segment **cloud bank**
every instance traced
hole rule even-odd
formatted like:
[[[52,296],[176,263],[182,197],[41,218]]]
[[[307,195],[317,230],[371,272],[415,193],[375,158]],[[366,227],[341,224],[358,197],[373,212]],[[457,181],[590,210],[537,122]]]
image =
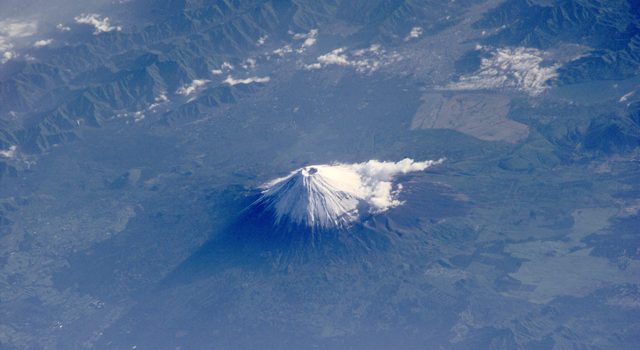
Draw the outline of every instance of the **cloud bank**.
[[[398,195],[403,186],[399,185],[394,188],[392,181],[396,176],[411,172],[422,171],[431,166],[441,164],[445,159],[417,162],[408,158],[406,158],[398,162],[389,162],[372,160],[363,163],[349,164],[338,164],[334,166],[340,167],[346,171],[350,171],[356,173],[360,179],[360,183],[355,193],[370,205],[370,211],[374,213],[382,212],[402,204],[398,199]]]

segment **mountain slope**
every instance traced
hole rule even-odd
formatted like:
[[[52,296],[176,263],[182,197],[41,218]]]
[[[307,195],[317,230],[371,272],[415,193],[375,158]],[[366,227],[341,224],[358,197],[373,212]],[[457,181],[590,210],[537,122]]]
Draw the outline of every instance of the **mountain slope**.
[[[292,172],[288,176],[276,179],[266,184],[261,196],[253,205],[272,214],[276,224],[289,223],[316,228],[327,228],[344,227],[356,220],[364,213],[376,214],[402,204],[398,197],[402,185],[393,185],[392,181],[397,175],[415,171],[421,171],[433,165],[440,164],[443,160],[416,162],[408,158],[397,162],[382,162],[374,160],[362,163],[321,165],[307,166]]]

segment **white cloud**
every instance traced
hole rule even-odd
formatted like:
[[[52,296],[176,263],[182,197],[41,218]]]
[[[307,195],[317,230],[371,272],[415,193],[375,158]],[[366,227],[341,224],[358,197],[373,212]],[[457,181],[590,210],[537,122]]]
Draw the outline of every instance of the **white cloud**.
[[[419,27],[415,26],[417,27],[413,27],[409,33],[405,38],[404,40],[407,41],[412,40],[410,39],[419,38],[423,33],[423,28]]]
[[[256,59],[252,58],[247,58],[242,65],[242,68],[246,70],[249,69],[253,69],[255,68],[257,63]]]
[[[408,158],[406,158],[398,162],[384,162],[373,160],[363,163],[344,165],[348,169],[357,173],[361,178],[360,194],[371,206],[372,212],[381,212],[402,204],[402,202],[398,200],[397,195],[403,186],[399,185],[393,188],[391,180],[398,175],[418,171],[422,171],[431,166],[441,164],[445,159],[441,159],[436,161],[428,160],[430,161],[417,162]]]
[[[274,54],[282,57],[293,52],[291,45],[286,45],[282,47],[277,49],[272,52]]]
[[[61,24],[57,24],[56,27],[57,30],[62,32],[66,32],[71,30],[71,28],[60,23]]]
[[[117,26],[111,26],[109,17],[103,17],[98,14],[83,14],[75,17],[74,19],[77,23],[91,25],[95,28],[94,35],[106,32],[117,31],[121,31],[123,27]]]
[[[295,40],[310,39],[314,39],[317,37],[318,33],[318,29],[312,29],[307,33],[297,33],[293,35],[293,39]]]
[[[7,62],[15,57],[15,52],[11,51],[4,51],[0,57],[0,64],[3,64]]]
[[[200,79],[194,79],[191,83],[187,84],[184,85],[177,90],[176,93],[182,95],[187,96],[192,94],[210,82],[210,80]]]
[[[1,150],[0,151],[0,157],[7,158],[11,159],[15,157],[17,149],[17,145],[13,145],[8,148],[9,149]]]
[[[307,37],[307,33],[294,33],[290,31],[289,30],[289,34],[292,34],[292,38],[295,40],[299,40],[303,39]]]
[[[319,69],[331,65],[336,65],[346,67],[350,67],[361,73],[369,73],[377,70],[384,65],[398,61],[401,57],[395,53],[389,54],[378,44],[374,44],[367,48],[355,50],[351,53],[343,47],[335,49],[327,53],[317,57],[317,62],[302,66],[308,70]]]
[[[264,45],[265,44],[267,39],[268,39],[268,35],[263,35],[265,36],[261,36],[257,41],[257,45],[260,46]]]
[[[311,64],[307,64],[302,67],[307,70],[315,70],[323,68],[321,67],[323,66],[319,63],[313,63]]]
[[[326,54],[320,56],[316,59],[322,64],[331,65],[347,66],[351,64],[347,57],[345,53],[345,48],[338,48]]]
[[[125,118],[132,117],[134,122],[136,123],[140,122],[145,119],[148,114],[156,113],[159,107],[169,102],[169,98],[167,97],[166,92],[161,92],[156,98],[155,96],[154,102],[149,105],[144,109],[138,111],[132,112],[127,112],[116,114],[116,117],[121,118]]]
[[[0,64],[3,64],[12,59],[17,57],[18,55],[14,50],[16,40],[34,35],[37,31],[38,26],[36,21],[5,20],[1,20],[0,23]]]
[[[133,114],[134,122],[137,122],[135,123],[142,121],[145,117],[144,111],[138,111]]]
[[[316,41],[316,39],[315,37],[311,37],[306,39],[305,40],[302,45],[302,47],[306,48],[315,45]]]
[[[165,103],[169,101],[169,100],[165,92],[163,92],[154,99],[154,104],[153,102],[150,106],[149,104],[148,110],[153,111],[155,111],[156,108]]]
[[[220,75],[224,73],[225,71],[229,71],[234,69],[234,66],[230,63],[225,61],[225,62],[222,63],[219,69],[214,69],[210,72],[214,75]],[[255,64],[255,60],[253,60],[254,62]]]
[[[301,53],[308,48],[316,44],[317,39],[318,31],[317,29],[312,29],[307,33],[300,33],[294,34],[293,39],[296,40],[304,40],[300,47],[297,51]]]
[[[309,48],[315,45],[317,41],[318,31],[317,29],[312,29],[307,33],[296,33],[288,32],[292,35],[292,39],[296,41],[303,41],[296,49],[291,44],[287,44],[279,48],[272,51],[273,54],[278,56],[283,57],[290,54],[295,52],[302,55],[305,51]]]
[[[34,47],[42,47],[50,45],[53,41],[53,39],[41,39],[43,40],[39,40],[34,43]]]
[[[37,22],[33,21],[4,20],[0,22],[0,36],[4,37],[13,38],[17,38],[26,37],[34,35],[37,31]]]
[[[543,65],[545,53],[539,50],[531,48],[518,47],[516,48],[500,48],[493,52],[490,57],[482,59],[480,69],[472,74],[461,76],[459,81],[448,85],[446,88],[452,90],[474,90],[485,89],[508,88],[521,90],[533,96],[541,94],[547,87],[547,81],[557,77],[558,64],[548,65]]]
[[[381,45],[377,44],[372,44],[369,48],[361,49],[354,51],[353,54],[355,56],[362,56],[368,54],[374,53],[374,54],[379,52],[381,48]]]
[[[625,102],[635,94],[635,90],[634,90],[627,93],[621,97],[620,96],[619,102],[621,103]]]
[[[266,83],[270,81],[270,77],[266,76],[267,77],[251,77],[243,79],[235,79],[230,75],[222,82],[232,86],[240,84],[262,83]]]
[[[269,182],[263,186],[262,197],[253,205],[260,205],[272,210],[277,222],[287,219],[294,223],[307,225],[313,227],[337,227],[346,225],[358,219],[363,209],[372,214],[377,214],[404,203],[398,198],[403,185],[392,183],[398,175],[424,170],[434,165],[441,164],[444,160],[418,162],[407,158],[397,162],[389,162],[373,160],[361,163],[349,164],[339,163],[308,166],[294,171],[287,176]]]

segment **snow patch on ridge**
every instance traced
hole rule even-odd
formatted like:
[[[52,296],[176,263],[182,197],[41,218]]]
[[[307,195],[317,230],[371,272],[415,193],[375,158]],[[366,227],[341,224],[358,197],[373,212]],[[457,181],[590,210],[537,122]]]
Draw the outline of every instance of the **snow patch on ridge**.
[[[531,48],[517,47],[515,48],[500,48],[493,52],[490,57],[482,59],[480,69],[474,73],[460,77],[459,81],[448,85],[445,89],[454,90],[474,90],[508,88],[520,90],[534,96],[539,95],[548,88],[547,82],[557,77],[560,64],[544,64],[546,56],[545,52]]]

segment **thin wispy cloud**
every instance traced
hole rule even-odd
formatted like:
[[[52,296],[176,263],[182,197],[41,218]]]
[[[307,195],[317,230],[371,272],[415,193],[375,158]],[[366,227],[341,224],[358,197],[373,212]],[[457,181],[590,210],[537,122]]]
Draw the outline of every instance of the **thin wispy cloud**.
[[[70,27],[65,25],[61,23],[56,25],[56,29],[61,32],[66,32],[71,30],[71,28]]]
[[[132,118],[135,123],[141,122],[150,114],[156,113],[161,107],[169,102],[169,98],[167,97],[166,92],[161,92],[158,96],[154,98],[154,102],[150,104],[144,109],[132,112],[126,112],[117,114],[116,117],[121,118]]]
[[[12,59],[18,57],[18,53],[15,51],[16,43],[18,40],[32,36],[37,33],[38,25],[37,21],[6,20],[0,21],[0,64],[3,64]]]
[[[283,46],[272,51],[272,55],[273,54],[280,57],[284,57],[293,53],[303,54],[311,47],[317,43],[318,31],[317,29],[312,29],[307,33],[295,33],[289,32],[292,36],[292,40],[302,43],[296,45],[292,44],[286,44]]]
[[[315,45],[317,41],[318,30],[316,29],[312,29],[307,33],[300,33],[294,34],[293,39],[296,40],[303,40],[302,44],[300,46],[297,50],[297,52],[301,53],[303,52],[308,48]]]
[[[17,38],[26,37],[34,35],[37,31],[38,26],[36,21],[29,21],[9,20],[0,21],[0,35],[7,38]]]
[[[292,47],[290,47],[292,46],[287,44],[279,48],[272,51],[273,54],[278,56],[283,57],[293,52],[294,51]]]
[[[265,36],[262,36],[258,39],[256,44],[259,46],[261,46],[265,44],[268,38],[268,35],[263,35]]]
[[[191,83],[187,84],[184,85],[177,90],[176,93],[181,95],[188,96],[196,92],[204,86],[210,82],[210,80],[202,79],[194,79]]]

